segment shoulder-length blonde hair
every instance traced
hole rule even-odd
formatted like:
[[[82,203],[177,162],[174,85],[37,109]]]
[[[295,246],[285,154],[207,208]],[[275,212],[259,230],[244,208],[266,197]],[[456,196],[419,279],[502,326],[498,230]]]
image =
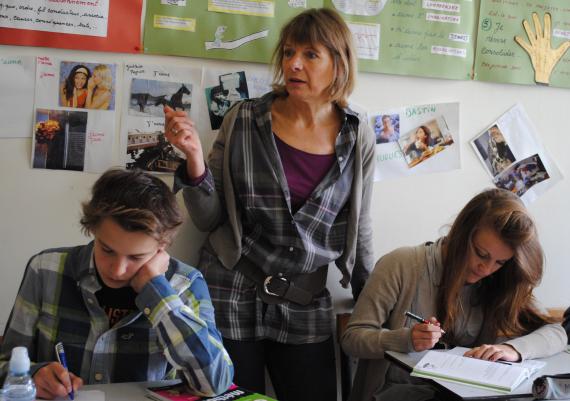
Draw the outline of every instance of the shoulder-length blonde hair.
[[[340,107],[346,107],[348,103],[348,98],[354,89],[356,76],[356,56],[351,32],[342,18],[334,10],[322,8],[318,9],[313,8],[305,11],[291,19],[282,29],[272,58],[274,69],[273,90],[280,95],[287,94],[284,82],[284,72],[282,66],[285,43],[290,42],[300,44],[323,45],[330,53],[333,60],[333,74],[334,78],[329,87],[331,101],[336,103]]]
[[[491,275],[482,279],[477,299],[482,305],[489,335],[513,337],[523,335],[553,321],[536,308],[532,291],[539,283],[543,275],[544,255],[538,237],[534,221],[518,197],[509,191],[498,189],[490,189],[479,194],[469,201],[456,218],[446,239],[447,249],[444,259],[444,268],[437,301],[438,310],[443,312],[442,323],[449,341],[453,343],[455,323],[462,312],[462,306],[458,301],[461,288],[465,285],[470,257],[474,252],[473,237],[480,228],[491,228],[512,248],[514,255],[504,265]]]
[[[108,90],[112,90],[113,77],[112,74],[111,70],[108,65],[101,64],[96,66],[93,70],[93,75],[97,72],[100,74],[101,78],[101,82],[98,86]]]

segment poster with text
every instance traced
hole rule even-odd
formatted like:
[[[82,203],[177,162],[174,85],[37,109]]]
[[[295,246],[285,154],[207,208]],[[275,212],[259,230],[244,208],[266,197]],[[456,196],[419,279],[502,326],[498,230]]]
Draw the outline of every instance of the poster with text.
[[[144,53],[176,55],[269,63],[269,62],[281,28],[285,22],[308,7],[322,7],[322,0],[307,0],[303,2],[287,0],[193,0],[184,2],[146,1],[146,8],[144,34]]]
[[[440,103],[412,106],[392,109],[371,113],[369,119],[376,137],[376,148],[375,181],[460,169],[459,128],[459,103]]]
[[[117,82],[117,64],[91,62],[83,60],[64,60],[48,56],[37,57],[35,102],[32,150],[32,166],[36,168],[59,169],[92,172],[102,172],[112,166],[112,153],[115,129],[115,105]]]
[[[474,64],[475,79],[486,81],[532,85],[539,84],[570,88],[570,53],[567,49],[570,44],[570,5],[567,0],[520,0],[498,1],[483,0],[481,4],[475,65]],[[518,37],[523,45],[518,44],[514,37]],[[536,64],[536,71],[533,65]]]
[[[126,63],[124,70],[124,79],[123,92],[125,96],[125,101],[123,107],[121,133],[121,153],[124,158],[124,164],[128,169],[137,168],[149,171],[164,173],[173,173],[183,159],[183,155],[164,139],[164,106],[168,106],[176,110],[186,112],[194,121],[198,115],[197,101],[200,97],[201,79],[202,69],[163,65],[150,65],[138,63]]]
[[[87,0],[83,1],[71,0],[0,0],[0,44],[31,46],[40,46],[71,49],[114,52],[137,53],[141,51],[140,36],[140,26],[142,7],[142,0]]]
[[[341,14],[351,29],[356,44],[359,63],[359,70],[404,75],[411,75],[457,79],[471,79],[476,30],[477,2],[467,0],[453,1],[421,0],[416,1],[404,0],[324,0],[324,6],[333,8]]]

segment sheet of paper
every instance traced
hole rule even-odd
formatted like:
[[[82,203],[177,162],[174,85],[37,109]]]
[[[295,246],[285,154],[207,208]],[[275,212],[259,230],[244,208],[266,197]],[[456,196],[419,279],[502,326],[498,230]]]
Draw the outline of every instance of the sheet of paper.
[[[124,79],[123,91],[125,95],[122,113],[121,134],[121,153],[127,168],[138,168],[149,171],[168,173],[174,172],[184,157],[171,145],[164,138],[164,114],[163,109],[165,105],[187,113],[193,120],[197,121],[197,105],[199,105],[202,69],[163,65],[152,65],[137,63],[126,63],[124,70]]]
[[[0,138],[19,137],[30,137],[32,129],[35,82],[35,58],[30,56],[9,56],[0,58],[0,96],[0,121],[2,121],[0,128]]]
[[[116,52],[140,53],[141,49],[141,42],[140,35],[142,6],[143,0],[116,1],[102,0],[0,0],[0,44],[54,47],[59,48]]]
[[[60,169],[93,172],[102,172],[113,165],[112,152],[115,134],[115,90],[117,86],[116,65],[90,62],[62,60],[48,56],[37,57],[35,107],[34,115],[32,163],[33,168]]]
[[[0,4],[0,12],[2,16],[0,20],[0,27],[72,34],[103,37],[107,36],[107,24],[109,16],[109,0],[74,2],[56,2],[48,0],[3,0]]]
[[[460,168],[459,107],[459,103],[439,103],[404,107],[371,113],[370,121],[376,136],[376,152],[375,181],[453,170]],[[420,149],[421,145],[416,143],[421,130],[429,133],[425,148]]]
[[[105,394],[103,391],[99,390],[80,390],[74,393],[74,401],[105,401]]]
[[[476,154],[494,183],[497,187],[509,190],[517,194],[527,204],[533,202],[537,197],[562,179],[562,174],[555,163],[541,143],[537,130],[521,104],[516,104],[494,122],[485,130],[471,140],[471,144]]]

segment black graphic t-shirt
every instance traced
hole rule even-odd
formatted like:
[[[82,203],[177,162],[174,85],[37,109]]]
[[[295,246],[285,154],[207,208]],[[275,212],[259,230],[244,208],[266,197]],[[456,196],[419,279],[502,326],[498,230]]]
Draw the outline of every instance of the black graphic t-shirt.
[[[116,323],[133,311],[137,311],[138,309],[135,303],[135,299],[137,295],[136,291],[131,286],[115,289],[106,286],[98,275],[98,278],[102,288],[98,291],[95,294],[99,303],[104,310],[109,320],[109,327],[113,327]]]

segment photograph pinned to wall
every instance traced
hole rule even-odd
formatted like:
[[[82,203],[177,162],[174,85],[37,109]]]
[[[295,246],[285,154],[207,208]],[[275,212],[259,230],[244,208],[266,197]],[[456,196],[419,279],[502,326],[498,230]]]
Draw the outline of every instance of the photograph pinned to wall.
[[[548,173],[545,168],[539,155],[535,154],[514,164],[509,168],[505,170],[494,179],[494,184],[499,188],[505,189],[517,194],[520,198],[530,189],[535,185],[550,178]]]
[[[492,177],[497,176],[510,166],[516,159],[511,150],[500,128],[497,124],[493,124],[490,128],[486,130],[480,135],[473,139],[472,142],[478,156]]]
[[[199,133],[207,123],[201,123],[196,117],[199,104],[196,99],[201,94],[193,89],[199,87],[202,73],[201,69],[166,65],[151,65],[135,63],[126,63],[124,70],[124,93],[130,94],[124,99],[123,108],[120,147],[125,167],[129,169],[137,168],[149,171],[163,173],[173,173],[184,158],[182,154],[166,140],[164,133],[164,106],[167,105],[176,110],[185,112],[196,124]]]
[[[128,131],[127,144],[127,153],[131,160],[126,163],[126,169],[142,169],[147,171],[173,173],[184,160],[179,151],[166,141],[163,131],[158,130],[154,131],[143,131],[136,129]]]
[[[473,138],[470,142],[477,156],[497,187],[510,190],[517,194],[525,204],[531,203],[547,190],[562,179],[562,174],[556,164],[542,144],[537,130],[521,104],[516,104],[497,119],[482,133]]]
[[[36,121],[33,139],[33,147],[32,162],[33,168],[73,170],[80,171],[84,171],[84,163],[88,113],[84,111],[50,110],[45,109],[36,109]]]
[[[60,84],[59,97],[59,106],[65,107],[104,110],[115,110],[116,64],[100,64],[84,62],[66,61],[60,62],[59,77]]]
[[[436,155],[454,143],[453,139],[443,116],[439,116],[424,123],[416,127],[400,137],[397,142],[404,157],[410,168],[415,166],[423,162]]]
[[[240,100],[249,98],[249,92],[245,71],[227,73],[218,75],[218,81],[216,86],[206,87],[205,90],[206,99],[211,127],[212,130],[217,130],[221,125],[223,118],[231,106],[236,102]]]
[[[166,105],[176,110],[180,110],[189,112],[191,108],[192,84],[189,83],[133,78],[131,82],[129,110],[129,114],[134,116],[159,117],[164,117],[163,107]]]
[[[32,141],[32,153],[38,153],[37,159],[33,157],[33,167],[42,168],[76,170],[91,172],[102,172],[113,165],[112,154],[115,132],[115,94],[116,64],[68,61],[48,56],[38,56],[36,62],[35,99],[33,136],[40,135],[40,146],[36,149],[37,141]],[[42,126],[42,121],[53,120],[59,122],[59,129],[52,123]],[[85,80],[87,84],[86,93],[79,89],[84,89]],[[65,90],[66,82],[70,83],[69,89]],[[71,93],[68,104],[66,93]],[[85,129],[80,122],[85,122]],[[46,159],[42,162],[43,153]],[[41,137],[44,130],[45,138]],[[67,153],[60,157],[61,152]],[[53,139],[48,138],[53,134]]]
[[[376,140],[376,144],[380,144],[385,143],[394,142],[398,140],[400,136],[400,114],[383,114],[381,115],[377,115],[373,117],[374,123],[373,127],[375,134]]]
[[[375,181],[454,170],[460,168],[460,147],[455,144],[459,142],[459,103],[455,102],[446,103],[415,105],[371,112],[369,122],[376,135],[377,141],[376,148]],[[415,144],[416,133],[422,125],[431,132],[425,151],[412,153],[415,147],[422,148],[421,143]],[[387,142],[380,142],[380,137],[384,129],[384,125],[389,125],[391,122],[395,135],[389,135],[391,140]],[[404,149],[408,144],[408,155],[404,154]],[[389,116],[389,121],[386,117],[382,123],[383,116]],[[392,131],[387,128],[386,132]]]

